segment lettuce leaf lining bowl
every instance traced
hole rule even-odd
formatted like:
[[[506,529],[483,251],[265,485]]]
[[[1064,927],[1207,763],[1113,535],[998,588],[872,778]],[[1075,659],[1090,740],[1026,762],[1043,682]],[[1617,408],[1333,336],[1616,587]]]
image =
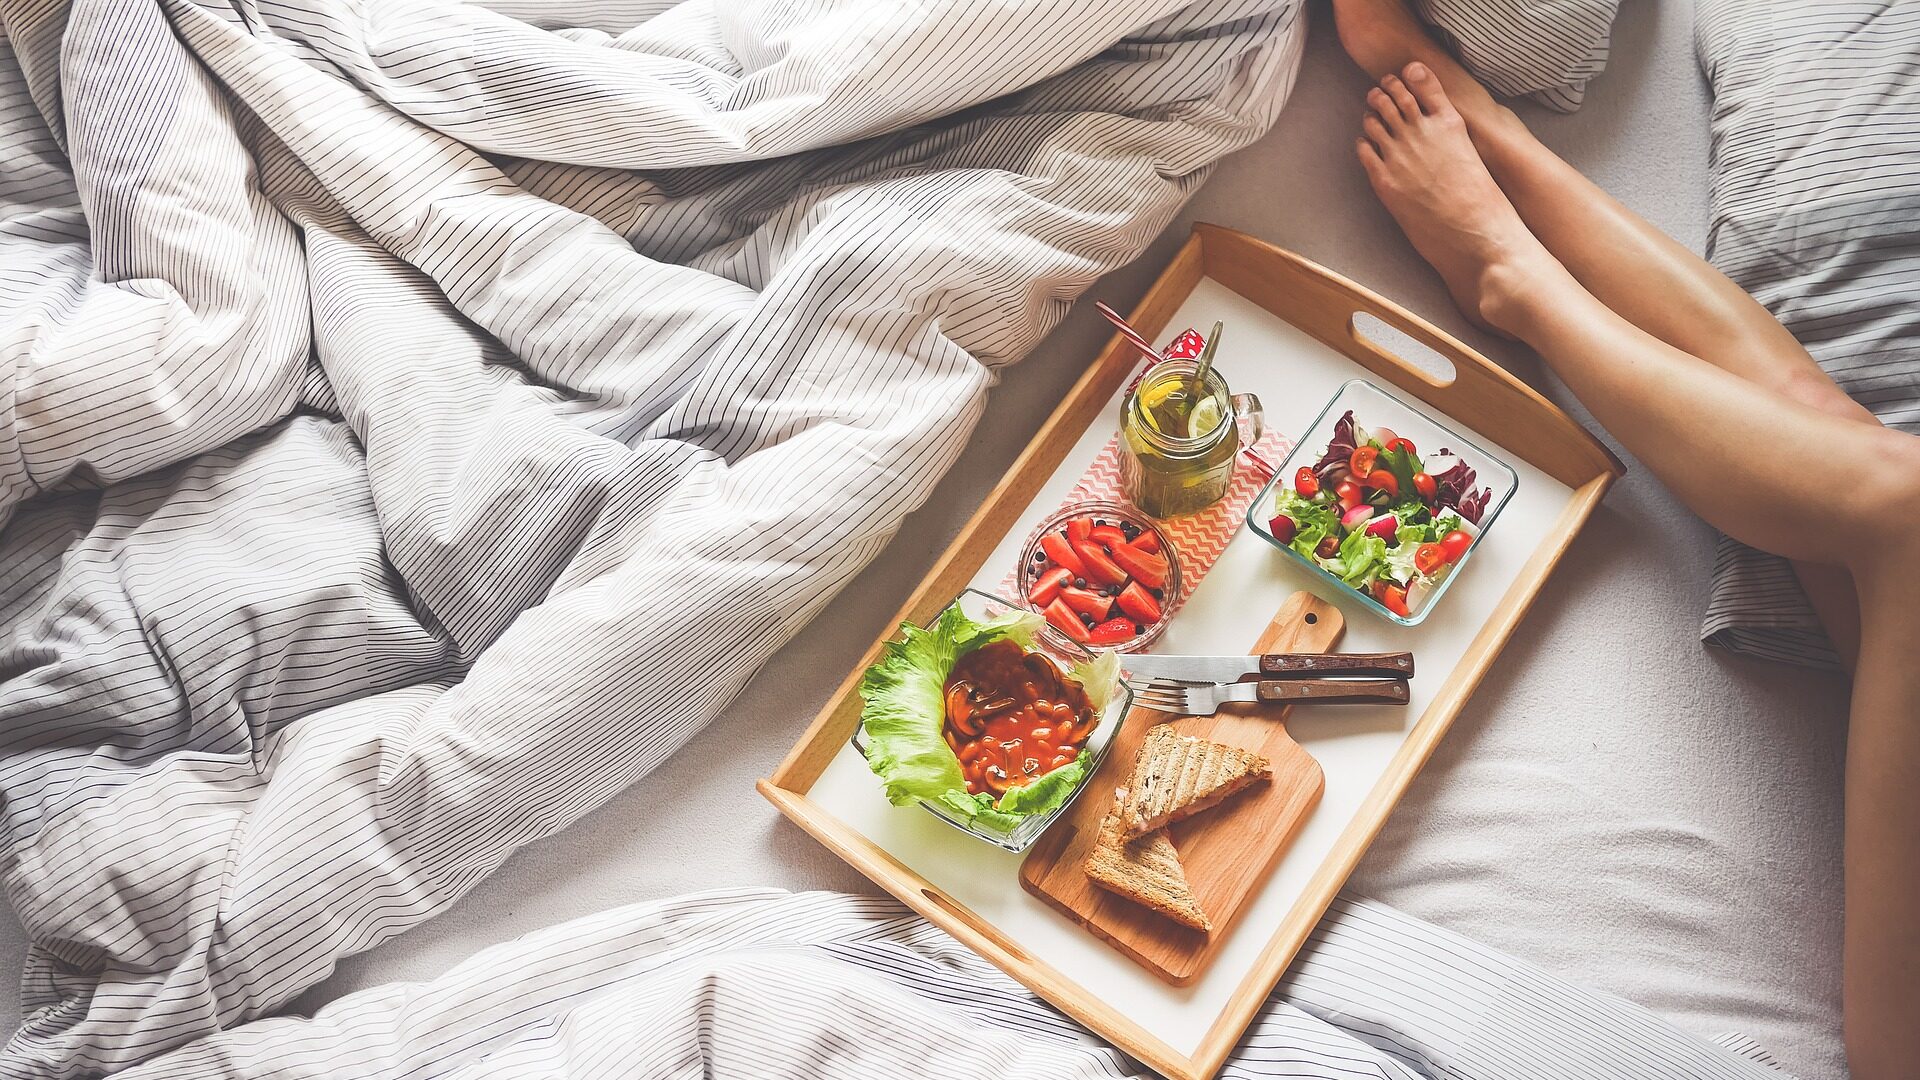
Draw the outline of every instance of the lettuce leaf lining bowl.
[[[861,679],[862,715],[852,740],[896,806],[917,803],[951,826],[1008,851],[1023,852],[1071,805],[1099,765],[1133,701],[1120,676],[1118,654],[1110,651],[1097,654],[1041,633],[1043,617],[983,592],[967,589],[924,627],[902,623],[900,637],[885,644],[880,658]],[[940,734],[945,717],[943,686],[960,656],[1003,637],[1051,658],[1083,686],[1099,720],[1078,758],[998,798],[968,792],[959,762]]]

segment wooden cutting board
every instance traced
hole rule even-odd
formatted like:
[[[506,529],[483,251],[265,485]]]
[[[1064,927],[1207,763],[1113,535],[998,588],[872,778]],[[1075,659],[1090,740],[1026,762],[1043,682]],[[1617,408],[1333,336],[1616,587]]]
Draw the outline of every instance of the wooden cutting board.
[[[1318,763],[1288,735],[1284,720],[1291,706],[1225,705],[1215,716],[1175,718],[1165,713],[1137,708],[1129,714],[1084,795],[1038,842],[1021,865],[1022,886],[1167,981],[1184,986],[1203,972],[1233,927],[1243,906],[1268,875],[1322,794],[1325,779]],[[1171,719],[1178,731],[1263,754],[1272,764],[1272,779],[1171,827],[1171,836],[1199,904],[1215,925],[1211,934],[1185,927],[1141,905],[1095,886],[1080,868],[1112,801],[1114,788],[1126,781],[1148,729]],[[1344,620],[1336,607],[1305,592],[1292,594],[1249,652],[1330,652],[1344,630]]]

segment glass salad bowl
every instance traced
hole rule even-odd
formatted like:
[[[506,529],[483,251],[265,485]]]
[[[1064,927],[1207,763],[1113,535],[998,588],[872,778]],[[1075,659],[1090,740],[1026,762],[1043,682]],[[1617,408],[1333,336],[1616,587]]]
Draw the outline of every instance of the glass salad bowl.
[[[940,820],[983,841],[1015,853],[1025,850],[1074,803],[1097,771],[1132,704],[1132,694],[1121,678],[1117,653],[1098,654],[1042,631],[1041,617],[1023,607],[979,591],[966,590],[924,627],[903,630],[861,680],[863,711],[852,740],[896,805],[916,802]],[[989,805],[973,805],[981,799],[936,778],[941,775],[958,779],[959,758],[944,737],[947,719],[943,690],[958,658],[1008,635],[987,629],[1008,624],[1021,626],[1014,643],[1052,663],[1064,677],[1080,682],[1095,720],[1073,761],[1038,775],[1028,788],[1013,788]],[[1018,791],[1047,792],[1044,804],[1016,814],[998,811]],[[925,680],[908,687],[902,673]],[[889,729],[869,732],[869,719]],[[937,678],[940,689],[928,693]],[[1041,783],[1058,773],[1055,783]]]
[[[1460,576],[1518,486],[1518,476],[1505,462],[1415,406],[1365,380],[1356,379],[1343,384],[1293,448],[1272,479],[1250,505],[1247,515],[1249,528],[1327,584],[1344,593],[1381,618],[1407,627],[1419,625],[1434,609],[1453,581]],[[1277,537],[1271,525],[1282,489],[1295,490],[1299,469],[1318,463],[1334,440],[1342,419],[1350,412],[1359,426],[1370,431],[1387,430],[1397,438],[1413,442],[1417,458],[1427,465],[1445,464],[1444,455],[1473,469],[1473,481],[1466,486],[1470,493],[1485,492],[1478,522],[1466,521],[1461,528],[1471,539],[1463,551],[1446,548],[1448,557],[1433,577],[1421,572],[1401,600],[1406,610],[1394,611],[1369,589],[1357,587],[1322,566],[1318,560],[1296,549],[1288,538]],[[1398,552],[1397,537],[1386,541]],[[1363,520],[1358,527],[1365,532],[1369,523]]]
[[[1172,541],[1154,520],[1132,505],[1112,500],[1091,500],[1068,504],[1039,524],[1023,547],[1014,583],[1022,606],[1048,618],[1043,634],[1051,645],[1128,652],[1144,650],[1162,635],[1181,587],[1180,566]],[[1100,543],[1101,535],[1129,550],[1122,553],[1129,561],[1111,564],[1105,569],[1118,572],[1119,578],[1089,578],[1087,569],[1064,570],[1057,559],[1074,554],[1065,530],[1075,521],[1092,522],[1096,535],[1084,542],[1095,544],[1098,552],[1111,551]],[[1063,619],[1079,619],[1091,638],[1083,642],[1070,638],[1059,622]],[[1101,634],[1103,627],[1113,626],[1115,620],[1125,621],[1132,630],[1123,637]],[[1144,580],[1137,579],[1135,571],[1156,575]],[[1112,536],[1108,529],[1123,530],[1122,536]],[[1049,610],[1056,598],[1062,607]]]

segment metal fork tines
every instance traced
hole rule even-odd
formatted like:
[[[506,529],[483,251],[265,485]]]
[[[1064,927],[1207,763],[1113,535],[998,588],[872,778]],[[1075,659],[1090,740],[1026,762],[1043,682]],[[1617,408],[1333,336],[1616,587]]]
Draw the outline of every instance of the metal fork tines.
[[[1136,687],[1136,704],[1158,711],[1196,716],[1213,715],[1222,704],[1233,702],[1341,704],[1356,703],[1406,704],[1409,699],[1408,682],[1395,679],[1326,679],[1273,680],[1246,683],[1189,685],[1159,680]]]

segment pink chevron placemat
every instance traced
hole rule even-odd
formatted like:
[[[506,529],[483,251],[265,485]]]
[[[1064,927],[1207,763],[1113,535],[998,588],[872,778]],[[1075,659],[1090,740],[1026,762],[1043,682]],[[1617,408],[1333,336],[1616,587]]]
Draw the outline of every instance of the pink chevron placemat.
[[[1248,507],[1292,449],[1291,440],[1271,430],[1249,447],[1243,447],[1228,492],[1220,501],[1195,514],[1155,521],[1174,549],[1179,562],[1181,589],[1165,606],[1166,618],[1171,618],[1185,602],[1243,524]],[[1115,501],[1131,505],[1122,493],[1119,462],[1123,449],[1116,431],[1056,509],[1092,501]],[[1020,595],[1016,578],[1018,568],[1009,571],[1000,585],[1000,595],[1012,597]],[[1167,351],[1174,354],[1200,335],[1189,328]],[[1129,392],[1153,363],[1143,363],[1129,386]]]

